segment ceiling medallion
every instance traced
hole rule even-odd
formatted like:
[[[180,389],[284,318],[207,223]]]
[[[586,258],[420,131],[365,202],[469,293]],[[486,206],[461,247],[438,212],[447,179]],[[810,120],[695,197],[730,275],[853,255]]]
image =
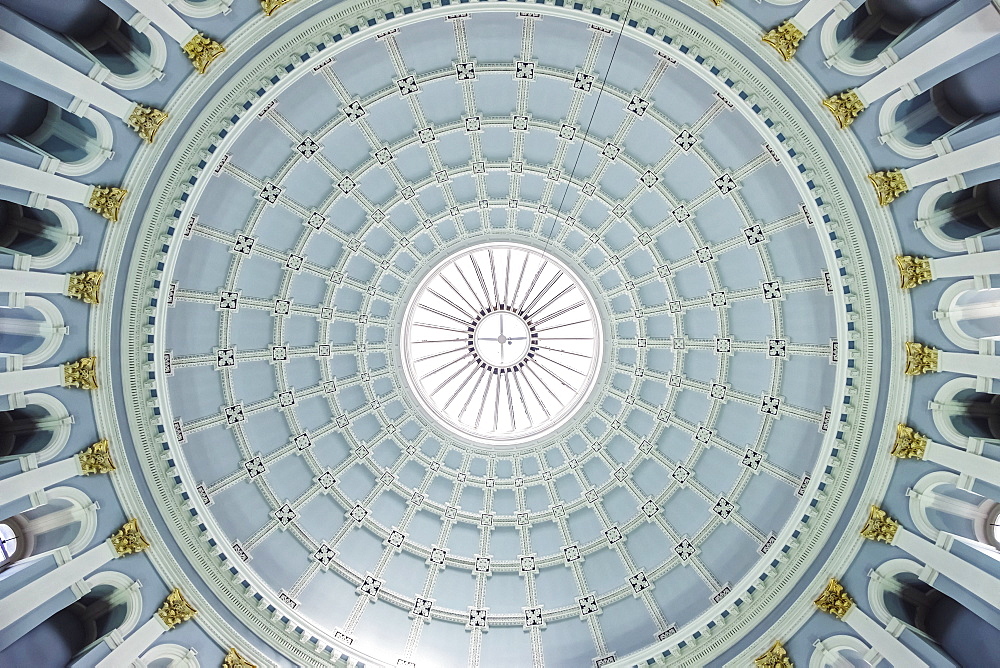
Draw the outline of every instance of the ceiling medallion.
[[[405,376],[418,402],[441,424],[458,436],[493,445],[512,445],[539,438],[564,424],[585,401],[594,385],[602,356],[602,326],[593,298],[575,273],[551,253],[522,244],[489,243],[462,250],[439,263],[421,282],[407,306],[402,328],[401,351]]]

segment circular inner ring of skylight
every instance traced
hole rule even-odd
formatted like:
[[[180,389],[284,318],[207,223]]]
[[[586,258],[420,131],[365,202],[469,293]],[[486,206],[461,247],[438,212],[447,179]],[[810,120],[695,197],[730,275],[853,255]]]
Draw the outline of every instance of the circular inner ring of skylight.
[[[491,243],[467,248],[444,259],[421,282],[407,306],[402,327],[401,352],[405,377],[421,406],[452,432],[465,438],[494,445],[514,445],[548,434],[567,421],[586,400],[595,384],[602,357],[603,338],[600,318],[591,294],[574,272],[552,254],[523,244]]]

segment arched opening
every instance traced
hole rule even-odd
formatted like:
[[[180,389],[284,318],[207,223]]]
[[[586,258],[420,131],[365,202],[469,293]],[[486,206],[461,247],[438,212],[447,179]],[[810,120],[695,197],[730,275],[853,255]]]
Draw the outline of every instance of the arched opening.
[[[1000,438],[1000,395],[977,391],[971,387],[962,387],[944,397],[935,397],[930,409],[957,434],[966,438]]]
[[[64,668],[85,647],[87,635],[84,625],[78,614],[70,606],[53,614],[0,652],[0,665],[11,666],[31,666],[35,668]]]
[[[110,86],[121,88],[138,88],[160,77],[166,60],[166,51],[162,36],[148,23],[140,29],[128,22],[108,7],[97,0],[0,0],[0,4],[4,4],[29,19],[61,35],[90,59],[106,68],[110,72],[106,81]],[[205,0],[195,5],[222,4],[220,0]],[[216,12],[203,14],[209,16]]]
[[[0,412],[0,457],[15,457],[34,454],[38,463],[51,460],[58,455],[69,439],[73,418],[61,402],[47,394],[35,393],[25,395],[25,407]]]
[[[9,518],[0,522],[0,572],[24,557],[27,545],[20,522],[13,518]]]
[[[1000,289],[995,288],[967,290],[956,296],[947,308],[948,318],[952,323],[962,334],[975,339],[995,339],[1000,338]]]
[[[908,491],[910,515],[917,529],[929,540],[936,541],[942,532],[990,545],[986,532],[988,519],[998,506],[996,501],[960,487],[958,475],[945,471],[935,471],[924,476]]]
[[[955,600],[939,592],[936,600],[931,603],[925,612],[925,623],[928,634],[961,666],[983,666],[990,656],[995,657],[1000,639],[1000,630]]]
[[[52,267],[66,259],[81,240],[76,219],[66,204],[50,199],[45,202],[44,208],[35,208],[0,199],[0,252],[31,256],[31,267],[41,269]]]
[[[24,308],[0,307],[0,353],[24,355],[24,366],[33,366],[44,362],[56,352],[67,330],[64,325],[61,312],[49,301],[41,297],[29,296],[24,298]]]
[[[842,20],[831,18],[832,23],[825,30],[827,37],[824,41],[824,50],[829,63],[841,70],[853,74],[872,74],[883,66],[878,60],[879,55],[899,41],[921,21],[951,4],[955,0],[869,0]]]
[[[947,184],[931,187],[922,199],[916,224],[935,245],[954,252],[965,250],[965,240],[994,233],[1000,225],[1000,181],[991,181],[953,192],[949,192]]]
[[[45,491],[49,498],[48,502],[1,521],[20,528],[19,542],[24,542],[21,548],[20,559],[65,547],[73,554],[77,554],[89,545],[95,533],[97,524],[96,506],[83,491],[68,487],[59,487]]]

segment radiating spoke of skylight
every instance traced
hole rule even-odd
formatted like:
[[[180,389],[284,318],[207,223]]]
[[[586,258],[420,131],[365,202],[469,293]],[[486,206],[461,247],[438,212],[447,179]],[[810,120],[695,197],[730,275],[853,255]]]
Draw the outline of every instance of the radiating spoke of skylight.
[[[513,444],[550,432],[564,422],[586,398],[594,383],[601,359],[602,329],[594,300],[571,269],[547,252],[520,244],[486,244],[462,251],[444,260],[422,281],[408,305],[401,344],[406,374],[415,395],[425,409],[458,435],[499,444]]]

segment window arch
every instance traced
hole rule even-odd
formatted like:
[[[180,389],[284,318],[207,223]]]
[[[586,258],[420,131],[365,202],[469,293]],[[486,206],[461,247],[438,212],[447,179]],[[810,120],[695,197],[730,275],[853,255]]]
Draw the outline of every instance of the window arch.
[[[81,242],[77,219],[68,206],[61,202],[40,196],[31,196],[30,204],[20,204],[0,199],[0,252],[30,256],[30,268],[47,269],[57,265],[69,257],[76,245]]]
[[[43,363],[56,353],[67,331],[64,325],[61,311],[51,302],[44,298],[35,296],[26,296],[24,300],[24,308],[8,307],[0,307],[0,353],[23,355],[23,366],[33,366]]]
[[[39,464],[53,459],[62,451],[69,439],[74,419],[63,404],[53,396],[43,393],[32,393],[24,395],[25,407],[0,412],[0,457],[10,457],[34,454]]]
[[[1000,181],[991,181],[953,192],[946,181],[929,187],[919,202],[916,225],[931,243],[945,251],[954,253],[969,252],[967,242],[981,236],[993,234],[1000,225]]]
[[[987,520],[998,506],[996,501],[962,488],[958,474],[945,471],[935,471],[924,476],[908,491],[910,515],[918,531],[931,541],[936,541],[940,533],[944,532],[972,540],[990,544],[986,534]]]
[[[26,556],[28,545],[20,521],[16,518],[9,518],[0,522],[0,572]]]

